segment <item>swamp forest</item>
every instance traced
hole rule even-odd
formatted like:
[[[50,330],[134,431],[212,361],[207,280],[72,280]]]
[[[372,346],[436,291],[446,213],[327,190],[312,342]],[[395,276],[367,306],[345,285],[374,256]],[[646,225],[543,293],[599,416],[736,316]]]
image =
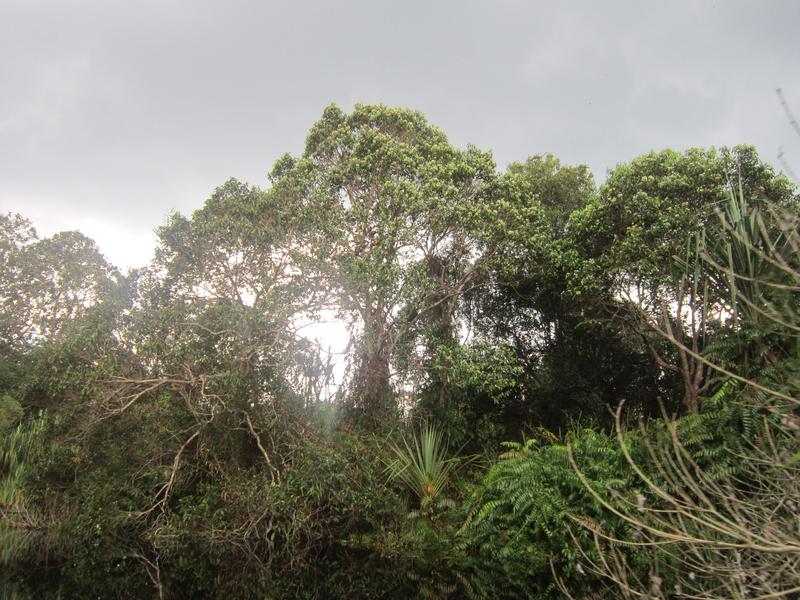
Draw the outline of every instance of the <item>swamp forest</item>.
[[[303,153],[278,159],[261,188],[232,179],[219,186],[196,213],[170,215],[157,230],[158,245],[152,262],[124,273],[106,260],[92,240],[73,230],[41,238],[25,215],[0,215],[0,589],[4,598],[276,598],[787,599],[800,597],[800,317],[800,197],[794,182],[762,160],[751,146],[655,151],[617,164],[598,186],[587,166],[564,164],[552,154],[530,156],[499,170],[489,150],[456,147],[418,111],[362,103],[348,113],[330,104],[308,133]],[[339,354],[305,331],[328,319],[344,322],[347,341]]]

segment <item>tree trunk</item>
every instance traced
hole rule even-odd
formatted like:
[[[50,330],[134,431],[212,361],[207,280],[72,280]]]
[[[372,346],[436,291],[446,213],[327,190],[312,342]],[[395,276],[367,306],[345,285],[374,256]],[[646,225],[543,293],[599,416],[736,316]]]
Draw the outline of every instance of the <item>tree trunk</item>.
[[[389,356],[390,352],[389,341],[384,320],[379,309],[372,309],[365,314],[363,347],[354,378],[353,397],[353,413],[350,418],[373,430],[378,429],[392,407],[392,393],[390,381]]]

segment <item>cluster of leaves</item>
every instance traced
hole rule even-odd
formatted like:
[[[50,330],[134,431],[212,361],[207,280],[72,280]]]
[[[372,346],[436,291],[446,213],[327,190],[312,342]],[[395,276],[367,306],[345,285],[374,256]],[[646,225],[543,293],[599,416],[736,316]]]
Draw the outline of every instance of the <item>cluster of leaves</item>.
[[[469,516],[460,534],[461,543],[469,557],[470,581],[482,597],[546,599],[560,597],[552,570],[584,592],[593,588],[580,564],[578,546],[592,537],[583,524],[618,536],[624,528],[623,521],[607,518],[601,505],[592,497],[570,465],[566,444],[551,440],[531,438],[523,443],[506,443],[508,450],[481,481],[468,502]],[[631,473],[613,438],[590,430],[577,432],[572,440],[574,451],[591,471],[586,476],[601,489],[628,490],[632,482]]]

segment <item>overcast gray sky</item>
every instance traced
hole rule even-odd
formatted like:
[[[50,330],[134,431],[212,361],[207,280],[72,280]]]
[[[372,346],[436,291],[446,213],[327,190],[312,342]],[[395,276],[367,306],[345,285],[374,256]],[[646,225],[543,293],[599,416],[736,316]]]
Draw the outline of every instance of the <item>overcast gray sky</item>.
[[[800,147],[774,94],[777,85],[800,112],[800,2],[795,0],[628,2],[499,1],[487,2],[345,1],[297,2],[176,0],[141,1],[0,0],[0,211],[18,211],[32,220],[41,234],[75,228],[94,238],[112,262],[126,268],[147,262],[154,245],[152,232],[172,209],[187,213],[201,206],[213,189],[231,176],[264,186],[273,161],[284,152],[300,153],[307,130],[331,101],[349,110],[355,102],[376,102],[420,109],[460,147],[470,143],[492,151],[500,167],[532,154],[551,152],[567,163],[587,163],[600,181],[608,168],[653,149],[752,143],[773,163],[782,145],[791,164],[800,165]]]

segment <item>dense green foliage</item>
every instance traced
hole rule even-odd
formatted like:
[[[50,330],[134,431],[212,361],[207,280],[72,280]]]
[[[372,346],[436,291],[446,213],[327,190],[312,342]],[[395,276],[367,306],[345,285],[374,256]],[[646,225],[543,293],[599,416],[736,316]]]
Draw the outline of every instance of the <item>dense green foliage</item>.
[[[800,367],[798,197],[792,184],[759,160],[753,148],[654,152],[617,166],[598,189],[586,167],[565,165],[551,155],[533,156],[499,173],[488,151],[456,148],[418,112],[360,104],[350,115],[331,105],[311,129],[301,157],[284,156],[273,167],[267,189],[227,181],[191,216],[173,214],[161,228],[154,261],[124,275],[108,264],[91,241],[74,231],[42,239],[20,215],[0,216],[0,584],[5,598],[394,598],[398,597],[485,598],[747,597],[747,589],[784,598],[799,581],[800,551],[793,514],[800,493],[797,400]],[[332,316],[346,320],[349,338],[344,381],[335,381],[336,360],[303,333],[306,325]]]

